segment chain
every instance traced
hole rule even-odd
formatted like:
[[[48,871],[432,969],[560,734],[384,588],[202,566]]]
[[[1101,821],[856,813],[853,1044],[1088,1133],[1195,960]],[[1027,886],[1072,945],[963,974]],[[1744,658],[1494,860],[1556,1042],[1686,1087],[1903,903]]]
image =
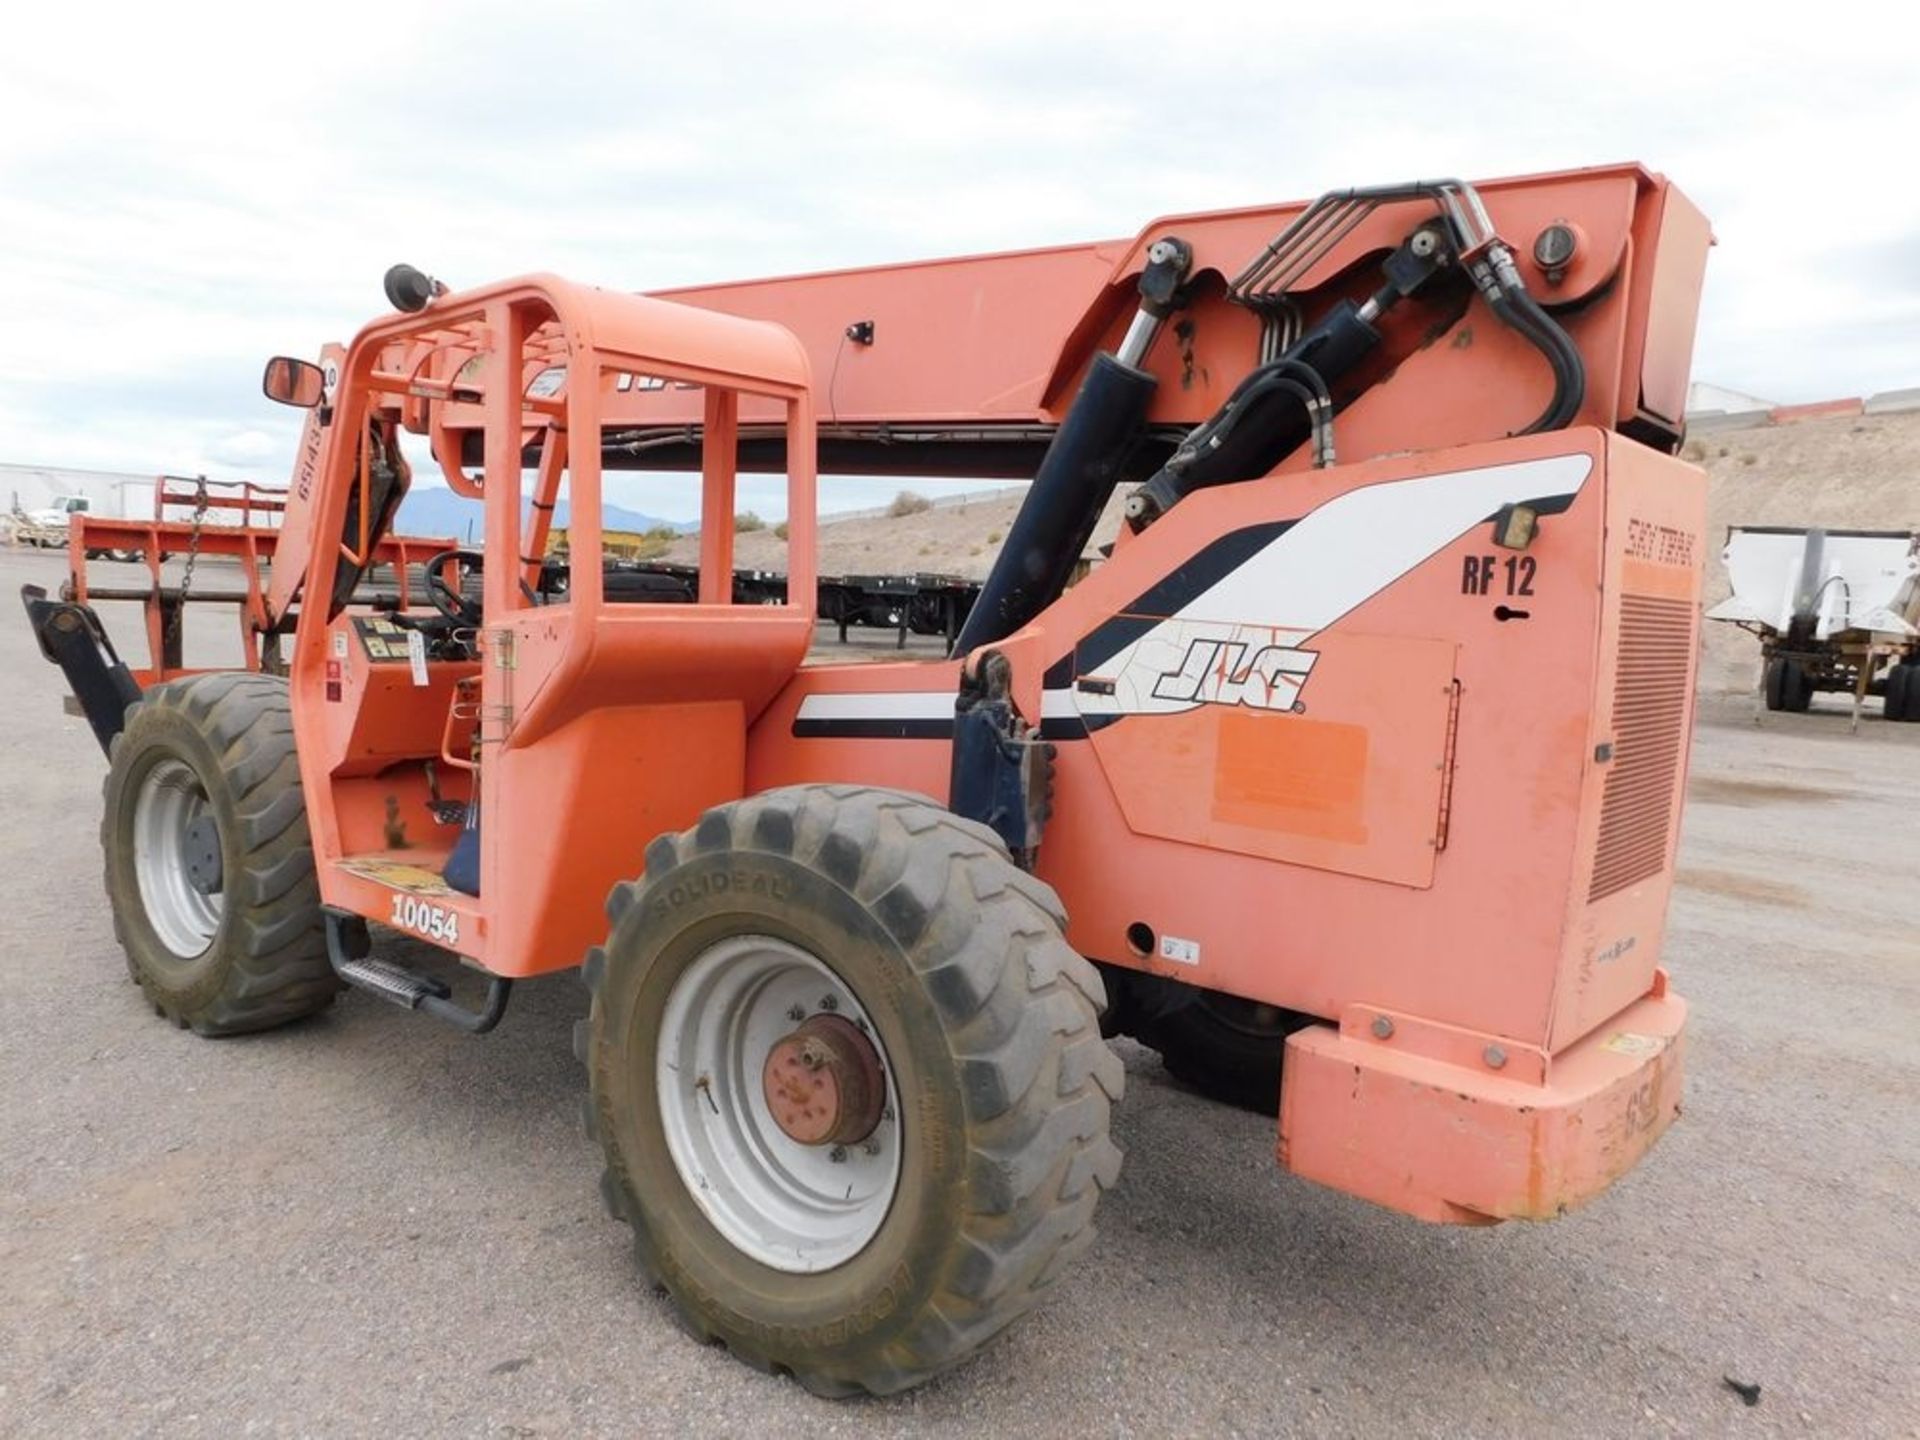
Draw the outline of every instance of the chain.
[[[202,530],[209,505],[206,477],[202,475],[197,478],[196,499],[189,539],[189,546],[176,608],[170,624],[170,642],[172,648],[179,649],[183,619],[192,583],[201,541]]]

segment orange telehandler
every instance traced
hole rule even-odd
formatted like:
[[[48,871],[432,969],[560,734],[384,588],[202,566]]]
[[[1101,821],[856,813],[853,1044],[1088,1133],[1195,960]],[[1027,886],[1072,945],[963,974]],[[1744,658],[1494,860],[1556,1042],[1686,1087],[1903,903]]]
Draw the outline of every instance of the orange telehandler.
[[[61,665],[111,758],[102,830],[107,890],[133,976],[161,1015],[212,1036],[306,1017],[348,985],[479,1032],[498,1022],[516,980],[581,964],[592,1002],[577,1035],[606,1202],[696,1334],[830,1394],[903,1389],[963,1358],[1031,1306],[1091,1239],[1094,1205],[1120,1168],[1108,1121],[1123,1075],[1103,1036],[1132,1033],[1203,1090],[1279,1112],[1278,1159],[1294,1173],[1427,1220],[1475,1224],[1564,1213],[1631,1168],[1678,1113],[1685,1008],[1659,964],[1689,740],[1704,518],[1704,477],[1676,459],[1709,226],[1666,179],[1629,164],[1481,184],[1441,181],[1338,192],[1301,204],[1158,219],[1134,239],[635,296],[537,276],[457,292],[404,265],[387,275],[392,312],[313,362],[271,360],[265,391],[309,413],[247,671],[129,670],[82,598],[25,597],[44,651]],[[1018,519],[945,659],[815,664],[816,464],[840,473],[1030,479]],[[700,567],[694,603],[666,604],[600,555],[603,473],[640,467],[698,475]],[[404,436],[484,512],[484,545],[428,558],[423,584],[362,602],[411,474]],[[733,604],[734,483],[743,469],[785,476],[790,530],[785,604]],[[372,951],[391,930],[463,957],[483,998]],[[1069,583],[1109,499],[1126,517],[1108,558]],[[546,559],[549,522],[569,508],[567,563]]]

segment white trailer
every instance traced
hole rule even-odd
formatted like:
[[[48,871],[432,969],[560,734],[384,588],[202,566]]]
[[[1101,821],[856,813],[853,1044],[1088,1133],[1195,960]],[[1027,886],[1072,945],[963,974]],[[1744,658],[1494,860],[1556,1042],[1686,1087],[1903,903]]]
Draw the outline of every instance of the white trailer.
[[[1707,612],[1706,618],[1734,623],[1760,637],[1763,652],[1762,693],[1769,710],[1805,711],[1815,691],[1850,692],[1856,726],[1862,700],[1869,694],[1883,695],[1887,719],[1920,722],[1920,532],[1733,526],[1722,554],[1733,594]]]

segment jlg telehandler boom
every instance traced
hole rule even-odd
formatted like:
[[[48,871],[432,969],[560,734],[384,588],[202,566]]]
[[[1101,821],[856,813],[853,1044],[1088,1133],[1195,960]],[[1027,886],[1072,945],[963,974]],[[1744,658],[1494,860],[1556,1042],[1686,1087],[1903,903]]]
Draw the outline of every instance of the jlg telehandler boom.
[[[1677,450],[1708,226],[1663,177],[1623,166],[1473,185],[1444,181],[1331,194],[1312,204],[1164,218],[1127,241],[635,296],[539,277],[454,292],[403,266],[388,276],[394,310],[318,365],[274,360],[268,393],[311,409],[261,636],[292,627],[287,673],[201,675],[140,690],[96,645],[59,651],[112,754],[105,827],[109,889],[135,975],[160,1011],[207,1034],[265,1027],[320,1009],[343,982],[481,1031],[501,1018],[514,980],[583,963],[593,1002],[579,1033],[607,1201],[696,1331],[827,1393],[904,1388],[965,1356],[1034,1302],[1090,1237],[1093,1206],[1119,1168],[1107,1121],[1122,1078],[1099,1028],[1136,1034],[1199,1086],[1279,1112],[1279,1160],[1295,1173],[1429,1220],[1475,1223],[1561,1214],[1630,1168],[1677,1114],[1684,1007],[1659,965],[1689,736],[1705,484]],[[888,664],[813,663],[816,462],[836,472],[1032,478],[1023,509],[949,658]],[[703,526],[696,603],[654,606],[600,556],[604,472],[638,466],[695,472]],[[484,512],[484,546],[427,562],[431,604],[353,602],[408,480],[406,435]],[[743,468],[787,477],[787,603],[731,604],[735,475]],[[481,1004],[373,952],[380,924],[462,956],[488,984]],[[1126,520],[1109,558],[1068,586],[1116,487]],[[39,627],[100,634],[84,605],[39,601]],[[567,565],[541,558],[559,505],[569,507]]]

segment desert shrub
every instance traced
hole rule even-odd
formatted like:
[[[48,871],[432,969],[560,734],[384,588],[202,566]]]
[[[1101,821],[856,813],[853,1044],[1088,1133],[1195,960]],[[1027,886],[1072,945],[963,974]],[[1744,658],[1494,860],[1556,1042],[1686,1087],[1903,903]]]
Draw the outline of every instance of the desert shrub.
[[[666,553],[679,537],[679,532],[671,526],[661,525],[646,531],[632,548],[630,558],[644,561],[654,559]]]
[[[926,511],[931,508],[932,502],[924,496],[912,491],[899,491],[888,507],[887,513],[890,517],[897,518]]]
[[[766,529],[765,521],[754,512],[748,511],[735,515],[735,527],[736,533],[749,533]]]
[[[787,521],[781,521],[773,527],[773,532],[776,538],[784,542],[788,539],[789,533],[789,526]]]

